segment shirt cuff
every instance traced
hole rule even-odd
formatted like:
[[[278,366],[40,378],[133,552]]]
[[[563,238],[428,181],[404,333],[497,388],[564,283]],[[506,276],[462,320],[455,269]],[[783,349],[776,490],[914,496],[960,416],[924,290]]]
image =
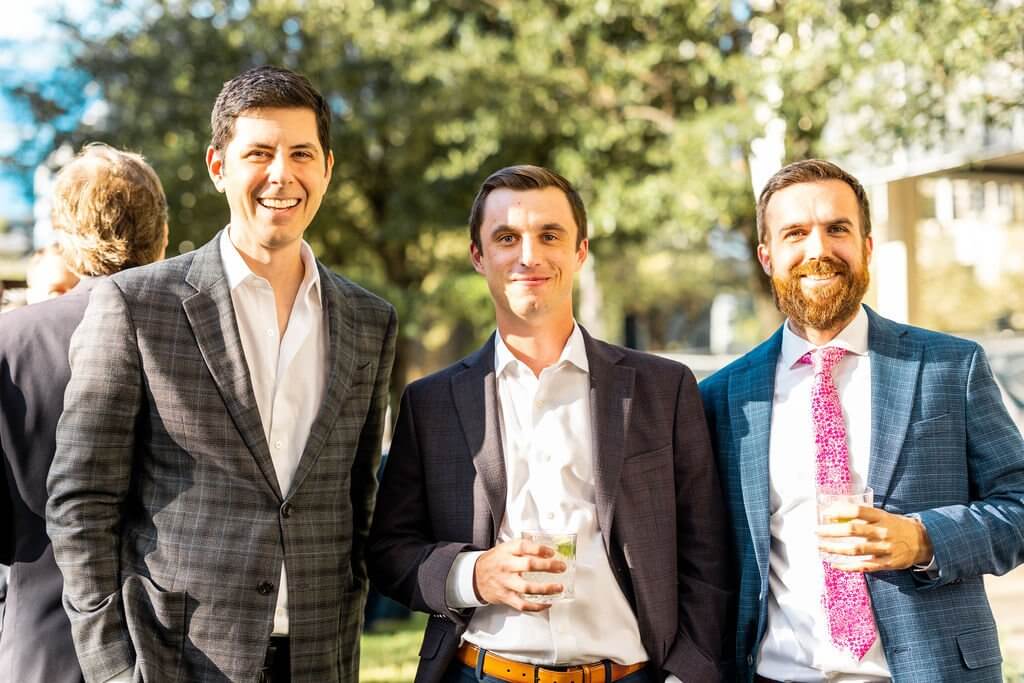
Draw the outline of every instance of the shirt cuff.
[[[132,679],[133,667],[128,667],[111,678],[104,683],[131,683]]]
[[[449,609],[456,610],[480,607],[487,604],[478,600],[474,586],[474,573],[476,560],[484,551],[468,551],[457,554],[446,579],[445,592],[445,600]]]
[[[939,573],[935,556],[933,554],[929,563],[923,565],[921,564],[914,564],[912,568],[914,571],[924,573],[930,579],[937,579]]]
[[[934,580],[938,578],[940,573],[938,567],[934,551],[931,558],[927,564],[913,564],[911,569],[929,580]],[[924,526],[919,514],[911,513],[906,516],[914,518],[923,526]],[[925,532],[927,535],[927,529],[925,526]]]
[[[680,679],[673,674],[669,673],[666,677],[664,683],[682,683]]]

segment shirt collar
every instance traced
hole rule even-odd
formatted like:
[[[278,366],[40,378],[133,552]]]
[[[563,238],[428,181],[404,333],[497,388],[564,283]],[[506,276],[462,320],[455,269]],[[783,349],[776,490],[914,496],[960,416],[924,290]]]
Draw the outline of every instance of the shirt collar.
[[[557,367],[567,363],[574,365],[581,371],[589,373],[589,362],[586,354],[585,341],[580,327],[574,322],[573,329],[558,359],[551,367]],[[512,353],[505,343],[499,331],[495,333],[495,371],[497,376],[501,376],[511,365],[519,364],[525,367]]]
[[[220,242],[220,254],[229,288],[232,292],[250,277],[266,281],[252,272],[231,240],[229,234],[229,228],[225,228],[222,232]],[[318,302],[320,297],[320,276],[311,247],[303,240],[300,247],[300,255],[304,265],[304,276],[298,292],[305,297],[311,290],[315,292]]]
[[[848,353],[862,356],[868,354],[868,317],[862,304],[856,316],[836,337],[823,346],[836,346],[846,349]],[[788,318],[783,327],[783,337],[780,357],[785,368],[793,368],[805,354],[818,348],[791,330]]]

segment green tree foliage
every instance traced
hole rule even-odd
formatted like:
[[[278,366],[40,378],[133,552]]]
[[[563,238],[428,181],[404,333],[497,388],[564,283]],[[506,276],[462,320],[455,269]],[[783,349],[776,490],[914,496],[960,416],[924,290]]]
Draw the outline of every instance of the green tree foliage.
[[[277,63],[303,71],[328,97],[334,113],[333,146],[336,163],[330,191],[307,237],[322,260],[396,303],[402,322],[397,387],[415,372],[456,357],[478,343],[494,324],[486,288],[468,265],[465,221],[475,188],[488,173],[506,164],[526,162],[552,166],[578,184],[589,207],[592,243],[609,336],[616,337],[623,312],[661,316],[682,309],[688,321],[700,318],[716,291],[751,289],[765,299],[764,279],[753,265],[753,204],[747,158],[751,140],[762,134],[766,116],[785,119],[789,158],[832,151],[822,132],[843,122],[845,149],[881,141],[933,140],[943,93],[999,60],[1021,66],[1016,1],[948,0],[937,3],[794,0],[301,0],[105,1],[86,24],[65,23],[73,74],[87,74],[106,107],[105,114],[56,137],[76,145],[95,138],[143,152],[160,172],[171,203],[172,254],[181,242],[203,243],[227,221],[227,206],[208,180],[203,164],[213,99],[224,81],[253,64]],[[20,90],[44,121],[57,118],[51,85]],[[899,66],[911,75],[904,98],[894,97],[882,79]],[[993,112],[998,91],[967,98]]]
[[[1020,113],[1024,91],[1024,4],[1019,0],[940,0],[928,3],[911,0],[790,0],[778,2],[767,1],[764,12],[751,18],[751,56],[759,60],[758,79],[779,84],[781,89],[771,99],[788,125],[787,154],[795,159],[814,154],[853,155],[864,161],[891,163],[893,150],[902,148],[912,153],[954,145],[976,125],[995,130],[1009,128]]]
[[[206,177],[202,162],[209,135],[208,112],[223,81],[259,62],[283,64],[305,73],[328,97],[335,115],[333,141],[336,163],[329,195],[307,237],[323,260],[395,302],[402,318],[402,360],[414,364],[424,349],[453,357],[481,339],[492,323],[485,287],[468,266],[465,220],[475,188],[488,173],[509,163],[530,162],[553,166],[578,183],[589,203],[596,263],[615,279],[607,298],[611,307],[649,289],[630,274],[629,261],[650,249],[669,251],[693,260],[665,286],[636,300],[685,299],[693,288],[706,290],[713,263],[701,255],[708,226],[734,223],[746,183],[741,150],[750,125],[730,92],[730,72],[742,56],[739,41],[722,42],[743,29],[722,2],[655,0],[632,3],[527,0],[515,2],[372,2],[368,0],[191,3],[144,0],[104,5],[87,25],[65,23],[75,71],[89,74],[106,104],[105,115],[61,135],[75,146],[96,138],[143,152],[162,176],[171,204],[172,251],[183,242],[202,243],[227,221],[227,206]]]

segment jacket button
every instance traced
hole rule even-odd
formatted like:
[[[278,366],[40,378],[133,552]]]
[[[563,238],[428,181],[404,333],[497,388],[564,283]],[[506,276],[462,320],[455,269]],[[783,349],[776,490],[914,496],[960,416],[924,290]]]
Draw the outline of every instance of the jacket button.
[[[282,505],[280,510],[282,517],[286,518],[290,517],[293,511],[293,507],[291,503],[286,502]]]
[[[262,595],[268,595],[274,591],[274,584],[270,582],[261,582],[257,587],[257,592]]]
[[[752,654],[748,654],[747,659],[746,657],[746,662],[748,666],[752,666],[754,662],[754,658]]]

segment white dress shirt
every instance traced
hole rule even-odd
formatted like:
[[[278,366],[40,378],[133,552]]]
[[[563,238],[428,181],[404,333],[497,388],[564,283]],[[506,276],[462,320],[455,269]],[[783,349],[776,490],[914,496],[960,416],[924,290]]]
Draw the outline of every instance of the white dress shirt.
[[[287,498],[292,480],[323,397],[327,367],[327,333],[324,325],[319,274],[311,248],[303,241],[301,245],[301,257],[306,271],[295,298],[284,336],[279,334],[274,293],[268,280],[253,274],[229,238],[229,230],[224,230],[220,241],[221,255],[243,349],[263,427],[282,494]],[[282,565],[273,630],[274,635],[288,634],[287,587],[285,571]]]
[[[324,327],[319,274],[311,248],[303,241],[300,254],[305,267],[304,277],[297,293],[283,338],[279,335],[274,294],[269,281],[252,273],[229,237],[229,229],[224,229],[220,241],[220,251],[242,345],[262,423],[282,494],[287,498],[290,485],[323,396],[327,363],[327,335]],[[286,572],[282,564],[273,629],[273,635],[287,635],[289,629]],[[129,683],[132,673],[131,667],[109,679],[106,683]]]
[[[575,325],[558,361],[541,372],[539,377],[512,355],[498,333],[495,338],[495,369],[507,487],[506,506],[497,542],[513,541],[524,530],[566,531],[578,533],[574,600],[554,603],[550,609],[539,613],[520,612],[503,605],[481,605],[473,588],[474,564],[480,553],[463,553],[457,558],[447,580],[447,601],[452,608],[477,607],[462,639],[505,658],[536,664],[571,665],[609,659],[625,665],[649,659],[641,642],[636,617],[614,577],[598,525],[595,500],[589,366],[581,330]]]
[[[768,615],[767,630],[760,649],[757,673],[768,678],[785,681],[844,683],[888,681],[890,676],[879,636],[863,659],[859,661],[833,645],[828,634],[827,617],[820,601],[824,592],[824,574],[818,549],[816,506],[816,450],[811,405],[813,367],[798,360],[816,347],[792,332],[787,321],[783,331],[782,346],[776,369],[769,452],[771,535]],[[846,427],[853,490],[865,489],[869,466],[871,435],[871,380],[867,316],[862,306],[856,317],[827,346],[839,346],[849,351],[832,371],[840,399]]]

